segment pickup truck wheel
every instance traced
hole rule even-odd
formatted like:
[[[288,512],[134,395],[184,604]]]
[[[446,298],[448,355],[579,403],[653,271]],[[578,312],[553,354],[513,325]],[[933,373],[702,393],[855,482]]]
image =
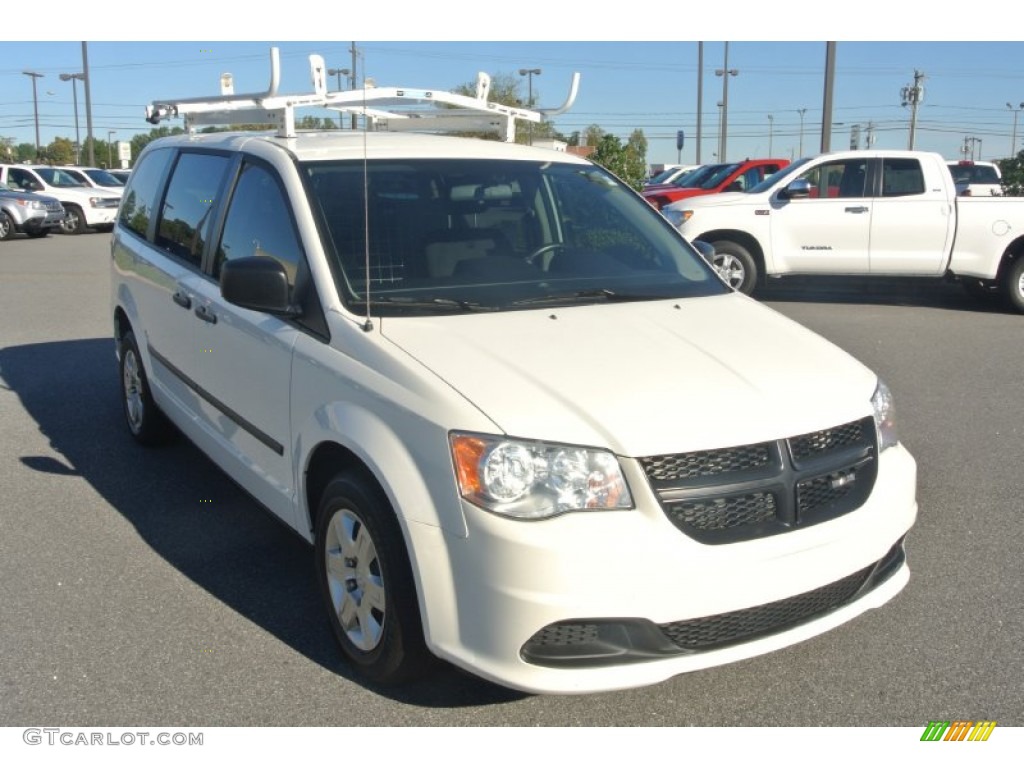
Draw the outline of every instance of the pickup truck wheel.
[[[174,434],[172,426],[153,400],[150,391],[147,378],[134,334],[129,330],[121,339],[119,346],[120,374],[122,401],[127,424],[132,435],[139,443],[146,445],[157,445],[168,441]]]
[[[15,227],[10,215],[3,211],[0,211],[0,240],[7,240],[13,237],[15,233]]]
[[[65,217],[60,226],[62,232],[66,234],[81,234],[85,232],[86,226],[84,215],[82,211],[78,206],[65,204]]]
[[[729,241],[717,241],[712,244],[715,250],[713,265],[716,270],[733,289],[748,295],[752,294],[757,281],[757,267],[753,258],[747,249],[736,243]]]
[[[420,676],[429,668],[431,657],[425,645],[413,578],[403,538],[392,508],[379,488],[359,474],[343,473],[332,480],[324,491],[317,516],[315,559],[317,575],[332,631],[345,656],[363,676],[380,684],[396,684]]]
[[[1009,267],[1006,274],[1004,285],[1006,295],[1013,309],[1024,314],[1024,255],[1019,255]]]

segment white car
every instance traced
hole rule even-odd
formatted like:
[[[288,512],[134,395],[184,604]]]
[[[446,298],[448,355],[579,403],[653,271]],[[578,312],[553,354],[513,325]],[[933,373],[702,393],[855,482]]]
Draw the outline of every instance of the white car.
[[[88,186],[64,170],[50,166],[0,165],[0,182],[25,192],[37,192],[59,200],[64,208],[65,216],[59,227],[65,234],[80,234],[91,228],[101,231],[111,231],[121,199],[121,194]]]
[[[105,190],[119,194],[123,193],[124,181],[118,178],[109,171],[98,168],[71,166],[60,166],[60,169],[70,174],[85,185]]]
[[[259,502],[311,543],[328,622],[348,662],[369,679],[391,684],[423,673],[435,655],[499,684],[527,691],[574,693],[639,686],[777,649],[824,632],[890,600],[909,580],[903,542],[916,517],[916,465],[896,436],[892,396],[876,375],[834,345],[727,286],[666,220],[605,169],[565,153],[477,139],[371,132],[295,133],[286,115],[278,135],[217,133],[161,138],[146,146],[129,181],[112,242],[112,313],[126,423],[139,443],[157,444],[179,429]]]

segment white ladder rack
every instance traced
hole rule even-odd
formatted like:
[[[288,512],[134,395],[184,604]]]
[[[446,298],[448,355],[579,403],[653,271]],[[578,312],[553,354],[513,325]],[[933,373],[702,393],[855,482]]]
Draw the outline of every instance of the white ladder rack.
[[[417,88],[373,87],[367,82],[362,89],[327,91],[326,65],[322,56],[315,54],[309,56],[313,93],[279,95],[280,61],[278,47],[270,49],[271,79],[267,92],[235,95],[231,74],[221,75],[221,92],[219,96],[157,101],[146,107],[146,120],[155,125],[168,118],[184,117],[186,129],[193,133],[196,126],[242,123],[272,124],[277,126],[277,137],[295,138],[295,109],[302,107],[322,107],[342,112],[364,115],[372,130],[444,132],[497,132],[505,142],[515,141],[515,120],[538,123],[545,119],[569,111],[578,92],[579,73],[574,73],[567,98],[560,107],[527,109],[488,101],[491,79],[486,73],[478,72],[475,97],[446,91]]]

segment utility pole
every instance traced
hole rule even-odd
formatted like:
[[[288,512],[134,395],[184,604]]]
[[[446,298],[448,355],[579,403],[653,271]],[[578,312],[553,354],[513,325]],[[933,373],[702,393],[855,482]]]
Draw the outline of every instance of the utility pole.
[[[830,151],[831,139],[833,92],[835,72],[836,41],[826,42],[826,55],[825,78],[823,98],[821,142],[820,152]]]
[[[697,112],[696,135],[696,150],[695,163],[701,165],[702,126],[703,74],[703,42],[698,42],[697,95]]]
[[[354,90],[358,81],[357,78],[357,49],[354,41],[352,41],[350,50],[351,52],[351,75],[352,89]],[[352,113],[351,118],[351,129],[354,130],[357,128],[357,118],[355,113]]]
[[[909,142],[908,149],[914,150],[916,129],[918,104],[923,103],[924,94],[923,83],[925,76],[923,72],[915,70],[914,75],[914,82],[913,86],[905,86],[901,91],[901,106],[906,107],[911,106],[911,118],[909,134]]]
[[[1013,132],[1012,137],[1010,158],[1016,158],[1016,143],[1018,119],[1018,115],[1021,110],[1024,110],[1024,102],[1021,102],[1018,107],[1014,107],[1011,103],[1007,102],[1006,105],[1014,113]]]
[[[532,109],[533,104],[532,79],[534,75],[541,75],[543,71],[539,68],[522,68],[518,70],[520,76],[526,76],[528,79],[528,109]],[[529,143],[532,147],[533,135],[533,124],[531,120],[529,127],[528,133],[529,137]]]
[[[799,146],[799,157],[803,158],[803,145],[804,123],[804,116],[806,112],[806,108],[803,108],[796,110],[800,117]]]
[[[772,113],[767,115],[769,126],[769,133],[768,156],[769,158],[773,157],[773,118],[774,120]]]
[[[36,80],[45,76],[35,71],[26,70],[21,73],[30,77],[32,83],[35,124],[35,156],[34,160],[38,162],[40,150],[40,141],[39,118]]]
[[[95,158],[91,101],[91,78],[89,72],[88,62],[87,43],[82,41],[82,48],[83,68],[86,109],[87,133],[87,141],[88,150],[87,154],[88,164],[91,167],[95,167],[96,163]]]
[[[722,108],[719,153],[719,162],[726,162],[728,106],[728,81],[730,76],[734,77],[739,75],[739,70],[735,69],[729,69],[728,64],[728,53],[729,43],[725,41],[724,48],[724,60],[723,69],[715,69],[715,75],[723,77],[723,95],[721,105]]]

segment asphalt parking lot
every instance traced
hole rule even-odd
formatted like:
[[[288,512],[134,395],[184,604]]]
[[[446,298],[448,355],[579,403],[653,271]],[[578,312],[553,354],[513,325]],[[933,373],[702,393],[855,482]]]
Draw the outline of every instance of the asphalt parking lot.
[[[485,683],[446,666],[431,679],[398,691],[376,690],[355,679],[340,659],[318,602],[310,548],[261,510],[186,442],[150,452],[134,445],[122,423],[109,315],[108,234],[0,242],[0,612],[0,726],[49,724],[223,726],[325,725],[920,726],[937,719],[984,719],[1024,726],[1024,570],[1020,565],[1024,530],[1024,419],[1020,414],[1024,317],[977,304],[953,285],[915,281],[809,281],[773,284],[761,297],[768,305],[821,333],[877,371],[895,392],[901,437],[918,461],[920,517],[908,541],[911,583],[893,602],[825,635],[768,656],[691,674],[645,689],[579,697],[529,696]]]

